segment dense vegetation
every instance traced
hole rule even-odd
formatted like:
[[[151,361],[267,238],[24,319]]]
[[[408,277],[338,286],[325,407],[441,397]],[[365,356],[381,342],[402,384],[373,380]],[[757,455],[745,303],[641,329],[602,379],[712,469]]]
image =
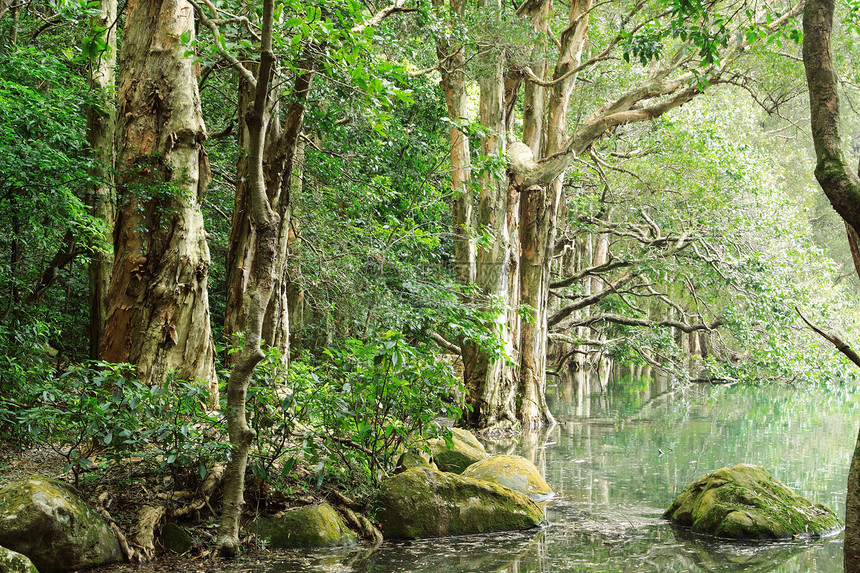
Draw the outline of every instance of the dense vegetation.
[[[180,487],[200,482],[227,459],[239,492],[226,504],[242,511],[245,468],[260,491],[347,486],[366,493],[393,469],[400,447],[419,435],[445,435],[445,419],[490,431],[516,431],[553,423],[543,395],[554,374],[566,369],[608,369],[612,363],[638,362],[669,370],[680,385],[692,379],[763,383],[844,384],[854,376],[836,349],[808,327],[810,323],[849,342],[855,338],[860,287],[842,221],[832,213],[813,176],[816,157],[806,119],[809,105],[801,52],[801,8],[784,2],[732,4],[661,0],[602,4],[575,0],[569,10],[547,3],[396,2],[387,7],[353,1],[236,3],[132,2],[118,14],[110,2],[0,1],[0,438],[12,447],[47,446],[60,453],[76,483],[95,483],[133,456]],[[838,13],[834,52],[844,101],[854,103],[856,12]],[[147,30],[144,10],[194,10],[196,23],[168,16],[173,28]],[[235,552],[236,532],[222,523],[221,546]]]

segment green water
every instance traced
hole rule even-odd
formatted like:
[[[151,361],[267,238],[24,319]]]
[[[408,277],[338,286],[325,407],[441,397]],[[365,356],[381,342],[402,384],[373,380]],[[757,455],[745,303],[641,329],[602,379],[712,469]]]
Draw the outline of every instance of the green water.
[[[665,378],[651,377],[648,372],[621,371],[609,382],[581,376],[551,386],[551,406],[560,424],[548,432],[488,443],[488,449],[497,453],[518,453],[533,460],[559,495],[546,509],[550,526],[539,531],[383,544],[377,551],[323,552],[290,552],[244,558],[222,571],[391,573],[396,572],[652,572],[842,572],[842,535],[816,540],[760,544],[735,544],[693,537],[668,525],[659,516],[679,491],[692,480],[716,468],[742,462],[762,465],[801,494],[844,513],[845,481],[860,412],[856,407],[860,394],[854,388],[815,388],[772,385],[757,387],[694,385],[678,390]]]

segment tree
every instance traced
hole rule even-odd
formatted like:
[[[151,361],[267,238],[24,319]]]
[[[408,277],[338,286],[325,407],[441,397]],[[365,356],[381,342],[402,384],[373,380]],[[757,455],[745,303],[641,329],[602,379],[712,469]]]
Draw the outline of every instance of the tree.
[[[263,7],[259,39],[259,60],[247,67],[224,47],[223,36],[215,22],[198,6],[201,19],[217,40],[216,49],[241,76],[242,90],[239,101],[241,143],[239,173],[247,180],[237,187],[228,259],[234,268],[228,270],[228,333],[242,329],[244,340],[232,366],[227,388],[227,423],[232,452],[225,474],[224,502],[217,544],[220,553],[229,557],[239,551],[239,526],[244,503],[244,482],[249,452],[254,433],[248,425],[246,413],[247,391],[257,364],[264,358],[263,342],[278,348],[287,356],[289,335],[286,270],[294,175],[300,167],[297,158],[307,99],[325,44],[331,40],[349,44],[353,36],[360,37],[384,18],[403,9],[400,0],[381,10],[370,19],[347,29],[333,31],[328,22],[319,20],[317,33],[322,39],[298,37],[302,55],[297,64],[276,54],[274,42],[274,0],[265,0]],[[280,73],[280,65],[295,72],[291,99],[282,124],[276,115],[282,94],[281,88],[273,85],[275,74]],[[303,15],[312,21],[323,16],[317,7],[309,6]]]
[[[184,380],[200,380],[209,385],[212,396],[218,396],[207,289],[210,263],[200,206],[210,177],[207,157],[202,145],[206,138],[196,78],[195,61],[183,41],[194,37],[194,8],[184,0],[140,0],[129,4],[123,36],[118,93],[118,124],[117,189],[119,205],[114,234],[114,267],[109,289],[105,330],[101,345],[101,358],[113,362],[126,362],[135,365],[139,381],[149,384],[160,383],[171,373]]]
[[[831,53],[831,46],[835,5],[834,0],[809,0],[804,11],[803,58],[809,90],[812,132],[817,161],[815,175],[833,208],[845,221],[849,243],[853,254],[857,252],[858,240],[857,234],[860,230],[860,181],[855,170],[847,164],[842,148],[838,83]],[[849,473],[846,500],[844,551],[844,571],[849,572],[860,570],[860,434],[853,453]],[[859,367],[860,361],[850,348],[843,344],[838,348]],[[854,258],[856,270],[860,275],[860,259]]]
[[[114,142],[116,118],[114,91],[115,85],[117,6],[116,0],[99,0],[98,15],[93,18],[92,27],[93,36],[87,40],[93,54],[91,85],[100,96],[100,100],[91,105],[87,115],[87,141],[93,153],[94,161],[92,176],[94,180],[87,195],[87,202],[93,216],[104,223],[105,239],[98,244],[90,244],[89,285],[89,320],[90,358],[99,358],[99,345],[104,333],[106,314],[106,299],[112,273],[113,254],[104,246],[110,243],[114,224],[116,196],[113,188]]]
[[[618,27],[603,22],[599,35],[591,32],[591,21],[597,21],[598,6],[589,1],[573,2],[568,13],[556,15],[549,2],[534,1],[521,4],[514,14],[505,14],[500,5],[486,3],[479,9],[485,22],[497,21],[489,30],[515,25],[519,36],[528,36],[528,48],[496,36],[475,39],[480,105],[482,177],[477,182],[474,223],[466,219],[467,210],[454,208],[454,230],[471,227],[469,236],[482,238],[476,243],[475,273],[458,272],[461,281],[474,275],[477,295],[475,302],[491,312],[493,302],[501,300],[507,309],[494,314],[507,357],[496,357],[474,344],[462,344],[466,383],[472,407],[468,422],[478,428],[504,428],[518,420],[525,428],[553,422],[544,399],[550,287],[556,235],[565,210],[563,183],[566,169],[602,137],[623,125],[653,120],[690,101],[708,87],[730,80],[728,72],[756,37],[776,34],[800,11],[799,4],[781,13],[736,12],[734,18],[710,17],[712,7],[692,3],[673,8],[662,2],[634,2]],[[624,59],[637,59],[649,66],[641,71],[646,79],[615,87],[571,129],[568,109],[574,93],[585,94],[578,78],[604,66],[619,52]],[[462,88],[452,81],[452,52],[439,51],[444,86],[449,104],[449,122],[462,125],[455,102]],[[521,134],[513,130],[519,94],[523,93]],[[454,172],[465,170],[461,152],[452,153]],[[457,6],[451,8],[455,23],[459,17]],[[520,60],[509,55],[526,53]],[[504,173],[497,161],[504,159]],[[553,27],[562,29],[557,38]]]

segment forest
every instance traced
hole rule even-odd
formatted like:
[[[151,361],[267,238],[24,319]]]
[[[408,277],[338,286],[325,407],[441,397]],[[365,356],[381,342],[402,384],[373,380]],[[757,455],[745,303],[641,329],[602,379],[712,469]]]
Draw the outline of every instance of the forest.
[[[855,163],[860,152],[860,3],[829,0],[391,0],[0,0],[0,486],[34,472],[72,484],[101,509],[129,561],[146,562],[163,553],[156,537],[169,521],[197,528],[194,557],[235,557],[262,546],[249,531],[254,517],[332,499],[364,543],[386,537],[374,499],[411,452],[433,457],[431,442],[451,447],[464,428],[485,440],[528,440],[567,425],[553,404],[570,376],[608,377],[620,368],[643,369],[668,381],[660,396],[700,387],[775,389],[822,400],[814,416],[828,416],[828,391],[853,396],[860,359],[860,181]],[[860,571],[860,449],[841,454],[844,571]]]

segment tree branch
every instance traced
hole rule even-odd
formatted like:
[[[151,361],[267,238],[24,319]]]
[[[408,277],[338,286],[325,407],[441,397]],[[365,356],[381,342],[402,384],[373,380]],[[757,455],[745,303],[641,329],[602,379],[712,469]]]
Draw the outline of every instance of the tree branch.
[[[459,356],[461,354],[461,350],[459,346],[447,340],[437,333],[435,332],[430,332],[429,337],[438,345],[442,348],[450,352]]]
[[[836,347],[836,349],[844,355],[857,366],[860,367],[860,356],[850,346],[834,333],[825,330],[821,327],[814,324],[795,306],[795,310],[803,321],[814,331]]]
[[[607,322],[627,326],[658,327],[672,327],[687,333],[701,330],[712,331],[720,327],[724,322],[722,317],[719,317],[710,323],[703,323],[691,324],[684,322],[669,320],[656,321],[649,319],[628,317],[612,314],[602,314],[583,319],[572,323],[567,326],[570,328],[584,326],[591,326],[600,322]]]

